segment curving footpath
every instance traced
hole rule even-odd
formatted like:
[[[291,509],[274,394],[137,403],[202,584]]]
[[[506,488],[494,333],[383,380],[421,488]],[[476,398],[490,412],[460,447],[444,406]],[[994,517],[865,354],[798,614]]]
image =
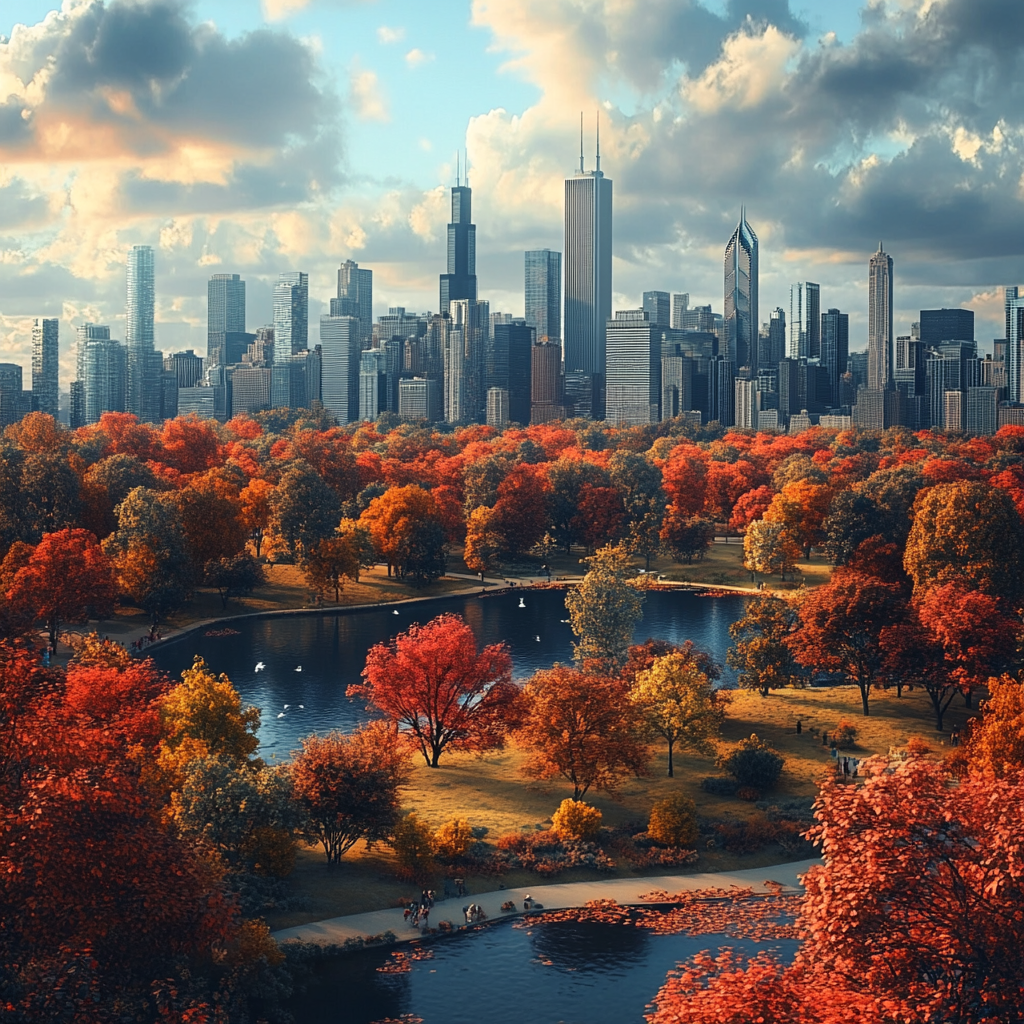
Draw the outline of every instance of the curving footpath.
[[[440,920],[448,920],[457,928],[465,922],[462,907],[472,902],[482,907],[489,921],[518,916],[525,896],[530,895],[541,902],[545,910],[563,909],[582,906],[591,900],[612,899],[623,905],[646,904],[641,895],[656,890],[672,892],[728,888],[732,886],[750,887],[756,892],[767,892],[763,883],[769,881],[780,883],[788,892],[801,890],[801,876],[811,867],[822,862],[816,858],[773,866],[722,873],[675,875],[544,885],[500,890],[437,901],[430,915],[430,925],[435,928]],[[390,929],[402,942],[420,938],[420,932],[405,921],[401,907],[328,919],[273,932],[272,937],[280,943],[299,941],[323,945],[342,944],[346,939],[378,935]],[[500,906],[509,899],[517,906],[517,913],[503,913]]]

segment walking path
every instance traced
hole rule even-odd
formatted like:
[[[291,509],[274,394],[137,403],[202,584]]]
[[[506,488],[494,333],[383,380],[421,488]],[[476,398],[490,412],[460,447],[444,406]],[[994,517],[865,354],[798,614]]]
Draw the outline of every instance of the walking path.
[[[604,880],[503,889],[482,894],[438,900],[430,914],[430,925],[435,928],[439,920],[447,920],[457,927],[464,923],[463,906],[473,902],[482,907],[489,921],[517,915],[500,911],[502,903],[511,900],[519,911],[526,895],[539,899],[545,911],[583,906],[590,900],[612,899],[623,905],[644,903],[640,895],[661,889],[670,893],[737,886],[753,888],[756,892],[766,892],[764,881],[778,882],[791,892],[801,889],[800,877],[812,866],[822,862],[816,858],[791,863],[728,873],[713,873]],[[333,918],[277,931],[271,934],[278,942],[300,941],[324,945],[341,944],[347,939],[377,935],[390,930],[403,942],[421,937],[419,931],[409,926],[400,907],[366,913]]]

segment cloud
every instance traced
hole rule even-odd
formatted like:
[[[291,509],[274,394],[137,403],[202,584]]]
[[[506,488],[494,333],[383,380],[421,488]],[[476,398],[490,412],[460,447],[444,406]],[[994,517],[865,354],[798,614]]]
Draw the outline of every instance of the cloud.
[[[405,36],[405,31],[404,27],[390,27],[382,24],[377,30],[377,36],[380,43],[384,45],[392,44],[402,40]]]
[[[417,48],[413,48],[405,54],[405,61],[409,67],[414,69],[425,63],[432,62],[435,58],[434,53],[427,53]]]
[[[390,120],[390,114],[388,101],[375,71],[361,68],[357,63],[350,76],[350,95],[354,111],[361,120],[370,121],[386,122]]]

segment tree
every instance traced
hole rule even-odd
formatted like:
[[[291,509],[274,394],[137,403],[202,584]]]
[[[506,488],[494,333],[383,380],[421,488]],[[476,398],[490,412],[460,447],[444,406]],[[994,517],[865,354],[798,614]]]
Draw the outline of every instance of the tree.
[[[832,565],[847,565],[862,542],[880,533],[881,509],[865,494],[851,490],[841,490],[833,498],[828,515],[822,525],[825,536],[825,554]]]
[[[914,518],[905,552],[904,565],[914,583],[915,595],[949,582],[959,582],[968,589],[980,591],[1005,600],[1016,609],[1024,598],[1024,527],[1009,495],[1000,488],[976,481],[961,481],[934,487],[924,492],[915,505]]]
[[[674,777],[673,752],[677,744],[705,755],[715,753],[715,739],[719,736],[729,695],[715,689],[711,679],[699,669],[693,658],[674,651],[658,659],[650,668],[639,673],[630,691],[630,699],[638,709],[650,730],[665,739],[668,745],[668,777]]]
[[[661,529],[660,537],[663,544],[670,552],[675,561],[690,564],[696,559],[702,561],[706,550],[714,543],[715,527],[711,520],[700,516],[686,516],[674,505],[669,505]]]
[[[358,554],[350,537],[335,536],[321,541],[307,554],[302,564],[303,572],[310,587],[321,600],[328,591],[333,590],[335,603],[339,602],[345,579],[358,580],[360,567]]]
[[[552,830],[560,839],[574,841],[595,839],[602,826],[603,815],[597,808],[575,799],[565,798],[552,815]]]
[[[734,644],[727,653],[727,664],[738,672],[739,686],[759,691],[763,697],[767,697],[771,689],[800,684],[801,673],[788,644],[789,638],[799,622],[799,616],[793,604],[767,593],[756,598],[747,605],[744,616],[728,628]]]
[[[578,516],[584,487],[607,487],[609,483],[608,471],[584,459],[563,457],[550,466],[547,476],[551,489],[549,496],[549,511],[552,527],[552,533],[558,543],[564,546],[566,553],[570,552],[572,544],[581,542],[580,530],[582,523]]]
[[[705,452],[693,445],[681,444],[673,448],[663,468],[663,486],[672,504],[683,514],[697,515],[704,511],[706,496],[707,456]]]
[[[803,549],[805,558],[809,561],[812,547],[824,543],[825,537],[822,525],[828,512],[831,499],[831,490],[827,485],[811,483],[805,479],[787,484],[774,498],[764,516],[764,521],[781,523],[793,541]]]
[[[548,523],[546,505],[547,487],[544,479],[533,466],[519,463],[507,474],[498,486],[496,502],[493,507],[492,526],[502,538],[504,550],[510,557],[515,558],[531,548],[543,535]]]
[[[779,754],[766,742],[759,739],[755,733],[748,738],[740,741],[736,748],[718,759],[717,766],[725,770],[734,776],[740,786],[765,791],[771,791],[777,783],[785,764],[784,758]]]
[[[794,570],[799,551],[782,523],[760,520],[749,524],[744,539],[744,567],[753,574],[770,575],[779,574],[784,581],[786,573]]]
[[[643,738],[643,723],[635,706],[628,700],[629,688],[624,679],[557,665],[553,669],[537,672],[525,685],[522,724],[516,733],[517,742],[531,752],[522,769],[526,776],[541,779],[564,778],[573,785],[573,800],[579,800],[591,789],[613,793],[626,775],[647,775],[648,750]]]
[[[247,552],[207,562],[203,571],[203,584],[217,590],[222,602],[222,609],[226,609],[229,597],[243,593],[247,594],[267,583],[263,567]]]
[[[567,593],[566,603],[573,631],[579,640],[574,646],[574,658],[582,665],[592,660],[615,669],[625,663],[633,631],[642,617],[643,595],[631,583],[636,575],[623,546],[601,548],[594,556],[587,559],[588,571],[579,585]]]
[[[163,461],[185,475],[205,472],[218,464],[220,452],[219,424],[209,419],[199,419],[194,413],[165,421],[160,439]]]
[[[408,753],[392,726],[379,721],[370,723],[347,735],[333,731],[324,736],[312,735],[305,737],[290,769],[296,796],[308,814],[307,836],[310,843],[322,844],[328,865],[337,864],[342,856],[361,840],[370,844],[392,838],[399,813],[399,789],[407,783],[409,774]]]
[[[729,529],[737,533],[744,532],[750,524],[763,518],[765,513],[772,503],[775,493],[768,485],[762,485],[745,493],[738,498],[733,508],[733,512],[728,524]]]
[[[340,518],[340,502],[337,495],[307,463],[299,461],[294,463],[283,473],[279,485],[269,497],[270,513],[269,530],[281,541],[292,558],[299,559],[323,540],[333,535]]]
[[[69,529],[45,535],[24,566],[15,576],[7,598],[30,611],[34,618],[43,620],[47,625],[51,649],[55,654],[62,625],[69,621],[84,621],[92,614],[99,619],[113,613],[114,582],[110,563],[99,546],[94,535],[82,529]]]
[[[869,697],[871,688],[881,680],[886,655],[881,632],[899,618],[901,607],[900,588],[853,570],[841,569],[835,572],[830,583],[811,592],[800,607],[800,626],[789,638],[789,645],[799,663],[813,669],[841,673],[860,688],[864,716],[869,715]]]
[[[954,766],[965,772],[990,773],[999,778],[1020,777],[1024,770],[1024,680],[1006,675],[988,680],[988,696],[982,707],[982,716],[970,721],[966,740],[954,753]]]
[[[695,802],[679,793],[674,793],[652,805],[647,832],[651,839],[666,846],[692,848],[696,845],[699,835]]]
[[[35,543],[45,534],[75,527],[81,512],[81,483],[78,475],[72,467],[65,453],[61,451],[31,451],[25,454],[21,470],[22,503],[25,531],[24,539]]]
[[[422,575],[430,579],[443,574],[446,555],[446,538],[431,493],[416,485],[402,487],[393,487],[381,496],[374,498],[358,520],[368,529],[376,550],[387,562],[389,576],[393,571],[398,575]]]
[[[188,553],[197,574],[207,562],[231,557],[242,552],[246,543],[247,530],[240,520],[240,503],[237,497],[237,491],[222,480],[206,477],[197,480],[178,491],[175,497]]]
[[[604,545],[620,542],[624,531],[625,511],[620,492],[615,487],[602,487],[584,483],[579,494],[577,512],[571,523],[572,530],[589,552]]]
[[[497,502],[500,485],[512,470],[514,465],[512,457],[504,453],[492,453],[476,459],[467,466],[464,475],[465,506],[468,511],[481,506],[493,508]]]
[[[475,572],[483,573],[491,571],[500,564],[499,558],[502,546],[502,538],[493,525],[494,510],[485,506],[480,506],[473,510],[468,519],[465,539],[464,560],[466,566]]]
[[[257,478],[250,481],[240,493],[241,510],[239,516],[240,523],[247,530],[254,545],[256,558],[260,557],[265,532],[269,526],[271,519],[272,496],[275,490],[274,485],[265,480]]]
[[[349,693],[366,699],[410,738],[429,767],[436,768],[444,751],[478,751],[500,748],[516,712],[519,690],[511,681],[512,660],[503,644],[488,646],[478,653],[473,632],[457,614],[441,614],[426,625],[414,625],[389,645],[377,644],[368,653],[363,675],[365,682],[349,688]]]
[[[645,557],[645,566],[649,569],[652,555],[656,553],[660,545],[660,531],[668,499],[662,486],[662,474],[658,466],[643,456],[624,451],[618,451],[612,455],[609,464],[611,483],[621,492],[626,515],[629,549]]]

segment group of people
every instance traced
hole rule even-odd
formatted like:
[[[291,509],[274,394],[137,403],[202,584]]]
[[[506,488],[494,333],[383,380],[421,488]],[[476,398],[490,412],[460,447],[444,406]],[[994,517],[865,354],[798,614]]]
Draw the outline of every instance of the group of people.
[[[162,636],[155,626],[152,626],[148,634],[141,637],[131,643],[130,647],[133,652],[137,652],[149,645],[162,640]]]
[[[403,917],[414,928],[421,928],[425,932],[429,927],[429,914],[435,903],[435,890],[422,890],[419,902],[411,902],[404,910]]]
[[[475,903],[462,907],[466,925],[480,922],[486,920],[486,914],[481,906]]]

